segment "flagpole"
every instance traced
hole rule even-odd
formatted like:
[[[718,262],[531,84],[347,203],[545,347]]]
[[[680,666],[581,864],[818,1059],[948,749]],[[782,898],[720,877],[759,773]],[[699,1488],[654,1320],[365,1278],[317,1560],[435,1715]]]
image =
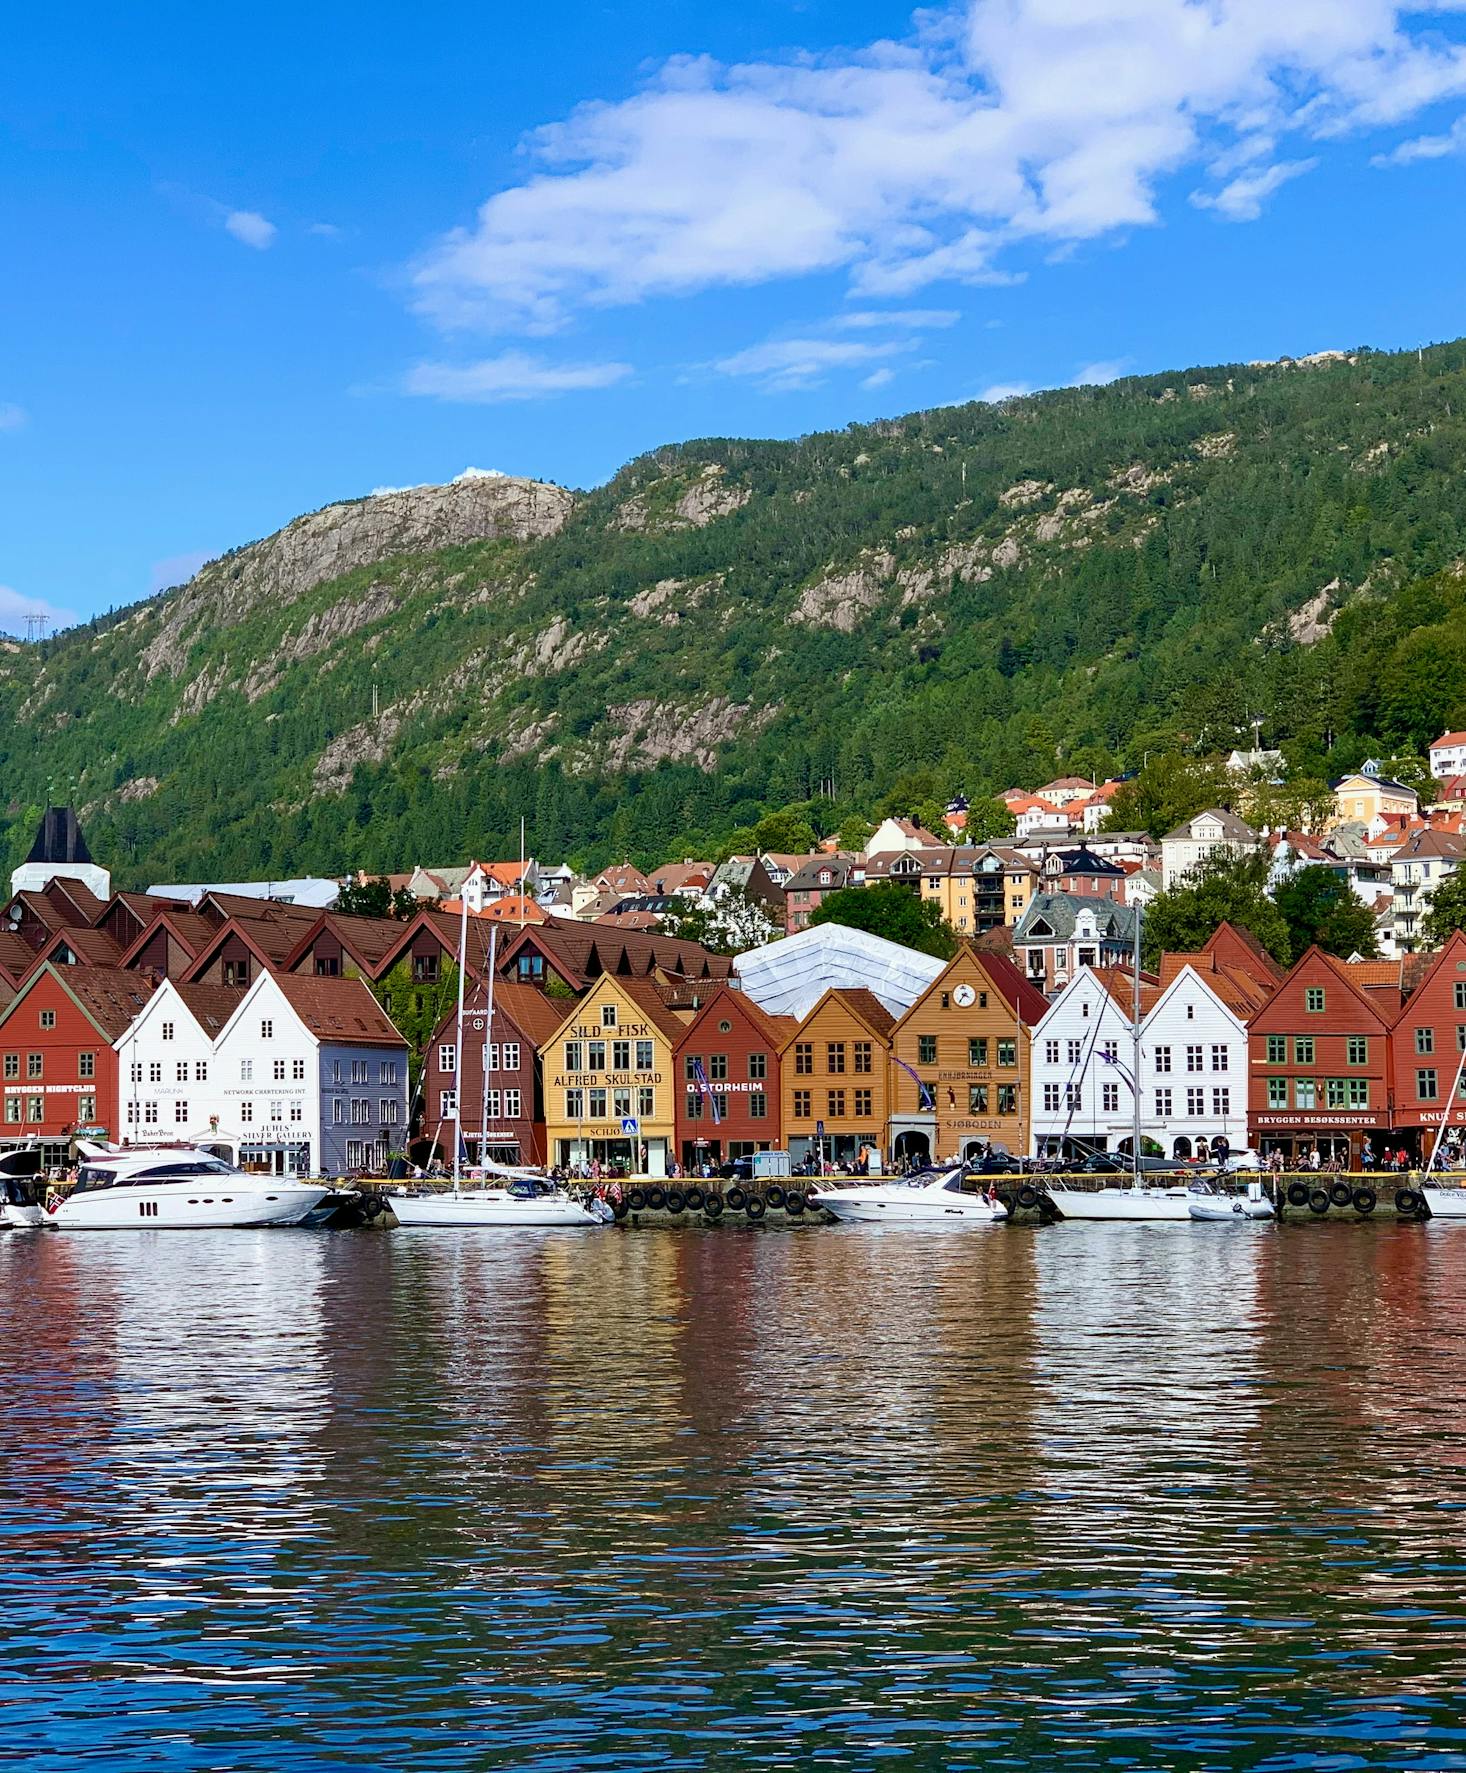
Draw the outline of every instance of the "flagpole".
[[[487,1179],[486,1161],[487,1139],[487,1104],[489,1085],[489,1070],[488,1059],[493,1033],[495,961],[496,951],[497,923],[491,929],[489,949],[489,967],[487,991],[487,1011],[485,1025],[485,1034],[481,1059],[482,1083],[481,1112],[480,1165],[486,1183]]]
[[[453,1194],[459,1195],[461,1178],[463,1050],[463,1040],[466,946],[466,938],[468,911],[466,894],[460,887],[460,936],[458,958],[454,1109],[455,1132],[453,1166]]]

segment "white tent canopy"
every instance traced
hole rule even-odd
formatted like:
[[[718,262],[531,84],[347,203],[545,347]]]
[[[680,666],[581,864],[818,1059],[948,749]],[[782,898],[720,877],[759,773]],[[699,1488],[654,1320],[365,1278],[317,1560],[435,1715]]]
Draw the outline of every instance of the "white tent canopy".
[[[904,1013],[948,963],[850,927],[824,923],[743,954],[735,960],[736,975],[749,998],[768,1014],[806,1016],[828,989],[869,988],[894,1016]]]

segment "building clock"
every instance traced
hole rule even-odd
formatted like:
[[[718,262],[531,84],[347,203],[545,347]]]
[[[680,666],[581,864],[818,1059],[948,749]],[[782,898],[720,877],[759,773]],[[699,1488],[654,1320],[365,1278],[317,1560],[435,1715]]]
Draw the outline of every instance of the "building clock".
[[[953,1001],[956,1006],[964,1008],[971,1006],[975,999],[975,989],[970,983],[960,983],[953,989]]]

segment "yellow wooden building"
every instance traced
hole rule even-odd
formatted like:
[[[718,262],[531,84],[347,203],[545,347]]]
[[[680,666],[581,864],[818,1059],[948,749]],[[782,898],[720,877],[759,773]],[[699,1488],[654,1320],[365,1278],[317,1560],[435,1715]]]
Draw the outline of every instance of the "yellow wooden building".
[[[563,1166],[593,1162],[651,1176],[665,1176],[674,1147],[676,1095],[673,1050],[684,1029],[686,1020],[669,1009],[651,983],[604,974],[596,979],[541,1048],[548,1160]]]

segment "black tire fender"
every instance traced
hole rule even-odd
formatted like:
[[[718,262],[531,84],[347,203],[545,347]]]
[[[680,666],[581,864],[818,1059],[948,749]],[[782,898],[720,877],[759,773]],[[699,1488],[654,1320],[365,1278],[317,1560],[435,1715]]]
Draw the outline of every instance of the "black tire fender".
[[[1308,1198],[1308,1204],[1311,1211],[1315,1214],[1321,1216],[1328,1213],[1331,1203],[1329,1191],[1322,1187],[1317,1187],[1310,1194]]]
[[[1330,1200],[1334,1206],[1343,1207],[1349,1206],[1353,1199],[1352,1192],[1348,1184],[1341,1181],[1333,1184],[1329,1190]]]
[[[645,1209],[647,1205],[647,1199],[645,1193],[640,1189],[633,1189],[626,1195],[626,1203],[629,1210],[639,1212]]]
[[[699,1211],[703,1208],[706,1197],[704,1192],[701,1188],[694,1186],[686,1190],[684,1197],[687,1209],[694,1212]]]
[[[777,1210],[784,1207],[787,1199],[785,1190],[777,1185],[772,1185],[765,1191],[764,1198],[767,1206],[771,1209]]]
[[[1309,1199],[1309,1191],[1306,1185],[1296,1181],[1288,1185],[1286,1193],[1287,1204],[1296,1208],[1307,1206]]]
[[[728,1209],[735,1212],[743,1209],[747,1203],[748,1197],[742,1189],[736,1185],[727,1190],[724,1198]]]
[[[766,1204],[763,1198],[757,1194],[748,1198],[744,1211],[748,1219],[755,1222],[763,1218],[766,1211]]]
[[[621,1199],[611,1203],[614,1219],[618,1222],[623,1221],[628,1215],[630,1208],[627,1199]]]
[[[680,1214],[684,1211],[686,1204],[685,1198],[681,1192],[674,1188],[665,1192],[664,1203],[667,1211],[672,1214]]]
[[[1401,1214],[1411,1214],[1417,1210],[1419,1203],[1418,1197],[1413,1189],[1407,1188],[1400,1188],[1395,1192],[1394,1202],[1396,1211]]]
[[[1024,1184],[1017,1192],[1016,1199],[1018,1206],[1026,1209],[1030,1209],[1038,1205],[1039,1199],[1038,1191],[1028,1184]]]
[[[711,1221],[715,1221],[720,1218],[724,1210],[724,1201],[721,1195],[714,1193],[708,1193],[703,1200],[702,1209],[706,1218]]]
[[[1353,1206],[1360,1215],[1367,1216],[1373,1212],[1377,1203],[1377,1197],[1375,1192],[1372,1188],[1361,1186],[1353,1192],[1352,1199]]]
[[[664,1190],[658,1187],[652,1187],[646,1191],[646,1205],[653,1210],[660,1210],[666,1205],[666,1194]]]
[[[804,1195],[798,1189],[791,1189],[786,1192],[784,1200],[784,1211],[791,1216],[799,1216],[804,1212],[806,1204]]]

